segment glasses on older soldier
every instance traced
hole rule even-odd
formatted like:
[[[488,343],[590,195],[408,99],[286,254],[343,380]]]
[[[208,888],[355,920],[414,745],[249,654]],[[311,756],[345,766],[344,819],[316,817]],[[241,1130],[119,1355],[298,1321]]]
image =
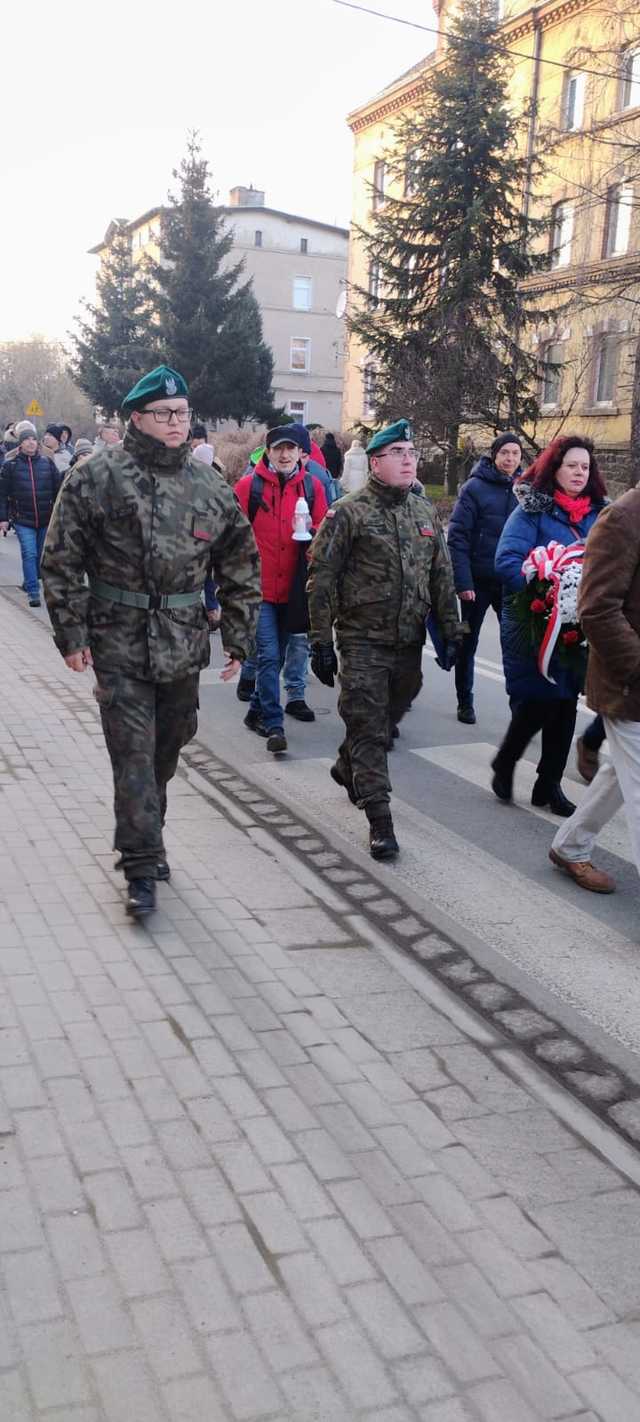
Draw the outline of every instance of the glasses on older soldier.
[[[192,410],[187,408],[187,410],[171,407],[158,410],[145,408],[142,412],[143,413],[152,415],[156,423],[162,425],[166,425],[170,424],[172,417],[175,418],[176,423],[190,423],[192,416]]]
[[[418,452],[415,447],[404,444],[399,446],[393,446],[375,457],[379,458],[389,456],[397,458],[405,455],[415,460],[418,456]]]

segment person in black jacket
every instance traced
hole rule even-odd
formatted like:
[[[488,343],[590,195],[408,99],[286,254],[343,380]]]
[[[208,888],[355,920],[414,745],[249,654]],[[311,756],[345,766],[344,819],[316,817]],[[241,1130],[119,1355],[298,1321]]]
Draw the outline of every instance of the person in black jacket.
[[[23,571],[23,584],[31,607],[40,607],[40,561],[47,529],[61,482],[61,476],[52,460],[41,453],[36,435],[28,430],[21,435],[15,460],[5,462],[0,471],[0,532],[7,533],[11,519],[20,543]]]
[[[341,479],[344,461],[344,457],[333,433],[329,431],[325,434],[325,438],[322,446],[322,453],[324,457],[327,469],[332,477],[337,480]]]
[[[473,696],[474,660],[483,621],[489,607],[493,607],[499,621],[502,607],[502,586],[494,571],[496,548],[506,520],[517,505],[512,483],[521,466],[522,446],[518,436],[510,432],[501,434],[494,440],[488,456],[482,456],[472,469],[470,477],[461,489],[449,523],[448,541],[454,572],[456,591],[463,605],[462,612],[469,629],[463,638],[455,669],[455,678],[458,706],[457,719],[465,724],[476,724]]]

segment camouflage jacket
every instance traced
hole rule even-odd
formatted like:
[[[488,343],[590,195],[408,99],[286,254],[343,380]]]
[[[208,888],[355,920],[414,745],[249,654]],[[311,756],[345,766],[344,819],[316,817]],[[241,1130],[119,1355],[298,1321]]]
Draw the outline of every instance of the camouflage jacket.
[[[330,508],[312,543],[308,587],[311,641],[330,642],[334,622],[339,643],[363,638],[386,644],[405,644],[425,641],[425,621],[432,607],[445,640],[461,636],[451,562],[440,522],[431,501],[410,491],[395,489],[371,477],[362,490],[341,499]]]
[[[222,609],[222,640],[226,651],[242,661],[251,651],[261,597],[258,555],[253,533],[229,486],[217,472],[191,457],[186,445],[171,450],[129,426],[122,445],[101,450],[66,475],[48,529],[42,562],[44,590],[57,647],[64,656],[89,645],[98,669],[118,669],[128,676],[162,682],[182,678],[207,665],[210,658],[208,621],[202,603],[160,611],[141,610],[92,596],[84,575],[133,592],[164,594],[200,590],[214,565]]]

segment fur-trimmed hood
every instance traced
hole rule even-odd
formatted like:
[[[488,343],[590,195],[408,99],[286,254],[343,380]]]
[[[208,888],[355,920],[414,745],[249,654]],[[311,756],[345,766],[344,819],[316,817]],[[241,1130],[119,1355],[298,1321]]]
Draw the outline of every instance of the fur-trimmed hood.
[[[525,482],[521,484],[515,482],[514,487],[514,493],[520,507],[525,513],[534,514],[545,512],[550,512],[554,504],[553,496],[534,488],[530,483]]]

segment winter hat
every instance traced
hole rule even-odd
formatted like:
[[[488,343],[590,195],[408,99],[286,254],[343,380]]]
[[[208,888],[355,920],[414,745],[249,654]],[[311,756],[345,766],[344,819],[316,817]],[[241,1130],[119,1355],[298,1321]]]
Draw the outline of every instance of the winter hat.
[[[45,433],[52,435],[59,443],[62,428],[59,424],[51,423],[46,426]]]
[[[192,452],[192,457],[197,460],[211,467],[213,463],[214,453],[212,446],[207,443],[197,446]]]
[[[27,420],[21,420],[15,426],[15,435],[19,441],[25,432],[25,431],[29,431],[33,436],[37,437],[37,432],[35,427],[31,421]]]
[[[308,433],[303,425],[296,423],[288,424],[274,427],[268,430],[265,439],[266,449],[271,448],[283,443],[290,443],[295,445],[310,454],[311,442]]]
[[[498,436],[491,445],[490,452],[490,457],[492,461],[501,448],[508,444],[513,443],[518,445],[522,452],[522,440],[516,434],[509,432],[505,432]]]
[[[23,429],[18,436],[18,445],[21,446],[23,442],[29,439],[33,439],[37,441],[38,437],[35,429],[32,426],[31,428]]]
[[[94,453],[94,444],[87,438],[81,437],[77,439],[75,446],[75,456],[81,456]]]
[[[349,449],[362,449],[363,447],[361,440],[357,438],[353,438]]]

